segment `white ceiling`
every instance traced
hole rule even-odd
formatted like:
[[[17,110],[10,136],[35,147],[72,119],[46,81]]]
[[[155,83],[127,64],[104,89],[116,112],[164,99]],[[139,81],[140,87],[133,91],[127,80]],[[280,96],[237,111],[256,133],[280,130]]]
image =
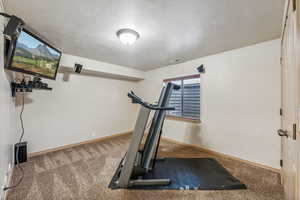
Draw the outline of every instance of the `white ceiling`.
[[[284,4],[284,0],[42,0],[6,0],[5,6],[8,13],[17,15],[65,53],[143,70],[148,70],[164,66],[170,65],[172,60],[179,59],[185,61],[245,46],[280,37],[281,24]],[[125,46],[117,39],[115,32],[122,28],[131,28],[140,33],[140,39],[132,46]]]

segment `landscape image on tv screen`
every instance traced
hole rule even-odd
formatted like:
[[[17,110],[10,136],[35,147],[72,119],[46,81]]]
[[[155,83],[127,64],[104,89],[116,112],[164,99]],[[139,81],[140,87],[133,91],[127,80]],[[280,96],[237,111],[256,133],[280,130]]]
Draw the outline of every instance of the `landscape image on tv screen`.
[[[61,53],[50,47],[46,44],[35,38],[29,34],[24,31],[22,31],[19,36],[17,41],[16,46],[12,60],[11,67],[20,69],[51,78],[55,78],[57,69],[59,64],[59,61]]]

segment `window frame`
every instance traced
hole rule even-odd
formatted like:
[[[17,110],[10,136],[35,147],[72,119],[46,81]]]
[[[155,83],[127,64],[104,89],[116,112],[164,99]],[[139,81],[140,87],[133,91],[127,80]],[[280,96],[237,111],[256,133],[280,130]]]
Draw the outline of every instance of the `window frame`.
[[[188,122],[197,123],[201,123],[201,114],[199,119],[194,119],[181,116],[169,115],[171,114],[166,113],[166,118],[172,120]],[[174,81],[180,81],[178,80],[182,81],[190,79],[200,78],[200,74],[195,74],[191,75],[183,76],[172,78],[165,79],[164,78],[163,83],[166,83]],[[201,85],[200,86],[201,88]],[[182,97],[183,99],[183,96]]]

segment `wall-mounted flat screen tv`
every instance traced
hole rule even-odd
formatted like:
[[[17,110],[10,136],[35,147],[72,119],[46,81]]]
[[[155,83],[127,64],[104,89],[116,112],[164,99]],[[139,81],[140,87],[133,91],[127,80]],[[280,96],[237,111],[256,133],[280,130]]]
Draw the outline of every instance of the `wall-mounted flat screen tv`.
[[[20,72],[38,76],[50,79],[55,79],[58,69],[61,56],[61,52],[30,32],[25,29],[24,28],[19,35],[16,41],[15,40],[14,48],[10,57],[9,64],[7,65],[7,69]]]

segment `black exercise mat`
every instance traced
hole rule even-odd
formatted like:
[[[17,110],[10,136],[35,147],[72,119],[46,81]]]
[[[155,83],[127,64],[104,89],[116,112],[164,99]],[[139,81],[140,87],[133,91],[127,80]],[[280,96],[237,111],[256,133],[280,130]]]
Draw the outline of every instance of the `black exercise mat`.
[[[163,160],[157,161],[154,170],[141,178],[146,179],[170,179],[171,183],[166,186],[133,186],[127,189],[159,189],[192,190],[222,190],[243,189],[247,189],[246,185],[242,183],[234,177],[219,163],[215,159],[211,158],[166,158]],[[116,173],[109,186],[109,187],[113,189],[118,189],[114,184],[116,177]]]

